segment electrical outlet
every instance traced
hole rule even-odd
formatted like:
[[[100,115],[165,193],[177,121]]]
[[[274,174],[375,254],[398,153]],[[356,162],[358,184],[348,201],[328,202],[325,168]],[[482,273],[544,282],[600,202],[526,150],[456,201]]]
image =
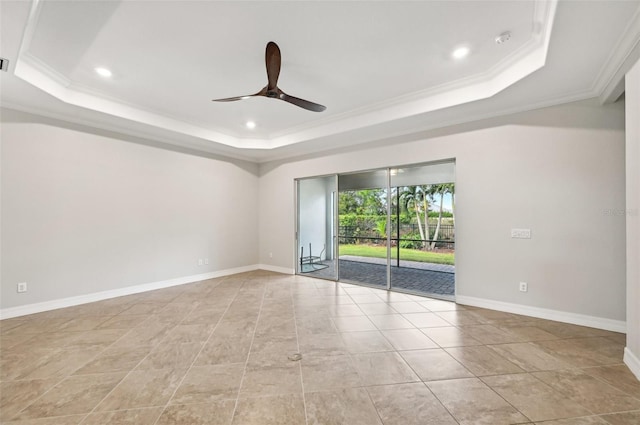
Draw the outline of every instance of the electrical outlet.
[[[198,259],[198,266],[202,266],[203,264],[203,259]]]
[[[204,259],[204,264],[207,265],[209,265],[209,259],[207,258]]]
[[[273,258],[273,254],[271,251],[269,254],[269,258]]]
[[[26,282],[22,282],[17,284],[17,291],[18,293],[22,293],[27,292],[27,284]]]
[[[528,284],[525,282],[520,282],[519,285],[519,290],[522,292],[527,292],[528,290]]]

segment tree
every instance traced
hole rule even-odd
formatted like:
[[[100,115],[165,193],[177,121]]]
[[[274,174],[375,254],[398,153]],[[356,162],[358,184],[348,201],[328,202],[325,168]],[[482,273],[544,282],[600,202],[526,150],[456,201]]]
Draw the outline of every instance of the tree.
[[[455,183],[449,183],[450,187],[451,198],[452,210],[452,223],[455,230]]]
[[[430,193],[431,196],[438,195],[440,197],[438,218],[436,227],[433,239],[431,243],[431,250],[435,249],[435,246],[438,239],[441,226],[443,211],[443,204],[444,196],[447,192],[452,194],[452,206],[453,202],[454,182],[445,184],[432,185]]]
[[[358,202],[354,191],[344,191],[339,193],[339,215],[350,214],[357,214]]]
[[[400,192],[400,196],[401,204],[404,205],[407,210],[413,210],[415,214],[421,239],[426,242],[429,237],[428,210],[428,203],[426,191],[424,186],[404,186]],[[425,228],[423,231],[421,214],[423,208],[425,208],[424,212],[425,216]]]
[[[386,191],[383,189],[367,189],[365,190],[358,191],[362,199],[363,214],[370,215],[382,215],[386,216],[387,213],[386,208]]]
[[[429,208],[430,210],[429,201],[431,197],[429,193],[431,189],[429,185],[420,186],[422,193],[422,200],[424,208],[424,224],[426,240],[425,241],[425,248],[429,248],[428,240],[430,237],[429,214]]]
[[[373,215],[386,215],[386,197],[384,196],[385,190],[383,189],[365,189],[367,190],[345,191],[341,191],[339,194],[339,214]]]

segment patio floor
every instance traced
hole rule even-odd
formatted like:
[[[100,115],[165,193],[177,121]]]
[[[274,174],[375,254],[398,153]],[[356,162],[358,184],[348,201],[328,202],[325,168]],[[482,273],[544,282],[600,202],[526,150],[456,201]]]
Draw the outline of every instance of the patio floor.
[[[420,293],[443,296],[449,298],[455,296],[455,266],[407,261],[401,261],[399,268],[392,260],[391,275],[392,287],[403,290]],[[386,260],[377,258],[348,256],[341,256],[339,261],[340,273],[340,281],[361,283],[386,288]],[[313,272],[303,273],[307,276],[332,279],[334,277],[335,259],[321,262],[328,267]]]

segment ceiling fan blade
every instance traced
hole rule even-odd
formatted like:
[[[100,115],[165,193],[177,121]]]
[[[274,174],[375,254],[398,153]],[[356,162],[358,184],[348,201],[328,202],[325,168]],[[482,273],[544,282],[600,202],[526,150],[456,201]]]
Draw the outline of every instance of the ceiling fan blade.
[[[277,82],[279,75],[281,67],[281,54],[279,48],[275,42],[270,41],[267,45],[265,55],[266,68],[268,80],[268,86],[267,86],[269,90],[275,90],[277,86]]]
[[[309,101],[292,96],[288,95],[280,90],[278,98],[285,101],[300,107],[304,109],[316,112],[323,112],[326,108],[325,106]]]
[[[277,98],[307,110],[317,112],[321,112],[325,110],[325,106],[309,101],[288,95],[277,87],[277,83],[281,67],[281,53],[279,48],[275,42],[271,41],[267,43],[265,54],[265,61],[268,80],[268,84],[257,93],[249,95],[212,100],[218,102],[228,102],[242,100],[254,97],[261,96],[271,98]]]
[[[228,102],[242,100],[250,98],[255,96],[257,95],[247,95],[243,96],[233,97],[228,98],[218,99],[214,99],[211,101],[220,102]]]
[[[267,87],[265,87],[259,92],[254,94],[241,96],[227,98],[219,99],[214,99],[211,101],[220,102],[228,102],[242,100],[248,99],[252,97],[261,96],[266,96],[267,91]]]

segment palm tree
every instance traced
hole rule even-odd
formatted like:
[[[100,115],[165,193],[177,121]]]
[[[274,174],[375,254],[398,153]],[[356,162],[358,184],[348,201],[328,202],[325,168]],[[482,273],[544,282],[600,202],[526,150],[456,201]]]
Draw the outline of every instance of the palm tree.
[[[422,200],[424,208],[424,224],[426,240],[425,241],[425,248],[429,250],[429,243],[427,242],[430,238],[429,214],[429,208],[430,210],[429,202],[431,198],[431,195],[429,195],[431,188],[429,185],[424,185],[420,187],[422,194]]]
[[[451,198],[452,212],[452,222],[454,230],[455,232],[455,183],[450,183],[446,184],[450,187]]]
[[[435,246],[438,239],[441,226],[443,210],[443,198],[446,193],[452,193],[452,206],[453,204],[454,183],[443,184],[433,185],[430,193],[432,196],[438,194],[440,195],[439,211],[437,223],[436,228],[434,233],[434,237],[431,244],[431,250],[435,249]]]
[[[421,239],[426,242],[428,239],[429,234],[428,215],[428,203],[426,193],[423,186],[405,186],[400,193],[400,200],[407,210],[413,210],[415,213]],[[421,216],[423,205],[425,208],[425,230],[423,230]]]

